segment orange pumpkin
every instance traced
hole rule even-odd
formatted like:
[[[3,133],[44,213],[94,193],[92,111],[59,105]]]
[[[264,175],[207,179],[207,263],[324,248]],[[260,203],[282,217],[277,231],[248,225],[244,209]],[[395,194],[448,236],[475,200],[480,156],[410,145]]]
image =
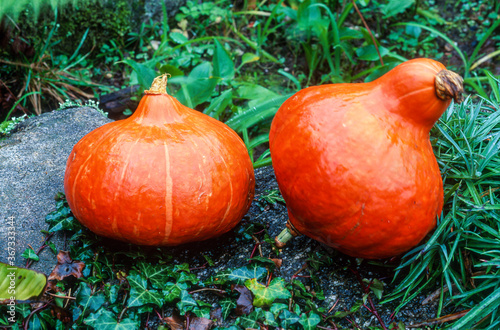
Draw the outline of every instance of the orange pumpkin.
[[[375,259],[396,256],[415,246],[434,228],[443,206],[443,187],[439,169],[429,139],[429,131],[450,104],[450,98],[460,101],[462,89],[462,78],[435,61],[427,59],[414,59],[401,64],[375,81],[368,83],[336,84],[312,87],[299,91],[281,106],[273,120],[270,133],[270,149],[277,180],[288,209],[290,228],[352,256]],[[290,234],[284,233],[276,239],[281,246]]]
[[[141,245],[170,246],[217,237],[235,227],[248,210],[254,195],[255,181],[252,164],[245,145],[238,135],[226,125],[204,114],[184,106],[173,97],[166,93],[166,76],[156,78],[150,91],[146,91],[135,113],[127,119],[109,123],[89,133],[75,145],[68,159],[64,182],[64,187],[68,203],[75,217],[84,225],[97,234],[111,238]]]

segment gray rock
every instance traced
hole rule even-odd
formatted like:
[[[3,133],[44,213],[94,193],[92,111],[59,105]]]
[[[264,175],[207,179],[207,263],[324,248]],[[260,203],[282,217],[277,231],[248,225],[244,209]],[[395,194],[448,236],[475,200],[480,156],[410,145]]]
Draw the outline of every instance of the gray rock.
[[[75,108],[47,113],[28,119],[19,125],[16,133],[0,141],[0,239],[3,244],[0,254],[0,262],[8,262],[8,241],[16,240],[14,265],[19,266],[26,266],[26,259],[21,257],[22,252],[30,245],[36,250],[42,245],[45,236],[40,231],[48,229],[45,219],[46,215],[55,209],[54,196],[59,192],[63,192],[63,181],[66,162],[72,148],[82,137],[94,129],[110,121],[99,112],[90,108]],[[35,262],[32,268],[49,274],[56,264],[56,258],[49,248],[45,248],[40,254],[40,262]],[[50,240],[55,243],[58,250],[65,249],[63,237],[55,237]],[[15,226],[10,226],[11,221]]]

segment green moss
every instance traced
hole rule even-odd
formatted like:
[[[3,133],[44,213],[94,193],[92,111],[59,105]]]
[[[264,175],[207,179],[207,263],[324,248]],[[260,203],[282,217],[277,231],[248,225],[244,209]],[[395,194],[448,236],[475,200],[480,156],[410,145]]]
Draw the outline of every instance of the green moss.
[[[132,13],[131,6],[127,0],[107,1],[100,1],[80,0],[66,5],[58,9],[57,20],[58,28],[56,33],[58,38],[54,38],[60,41],[57,47],[58,52],[71,55],[75,49],[75,45],[81,40],[88,27],[89,32],[80,53],[85,53],[91,51],[94,45],[101,45],[110,40],[114,40],[123,46],[125,35],[131,31]],[[38,20],[34,19],[33,8],[28,7],[19,17],[18,24],[24,37],[28,40],[32,40],[36,43],[45,41],[37,38],[41,38],[40,26],[50,27],[56,19],[55,14],[49,7],[45,7],[41,15]]]

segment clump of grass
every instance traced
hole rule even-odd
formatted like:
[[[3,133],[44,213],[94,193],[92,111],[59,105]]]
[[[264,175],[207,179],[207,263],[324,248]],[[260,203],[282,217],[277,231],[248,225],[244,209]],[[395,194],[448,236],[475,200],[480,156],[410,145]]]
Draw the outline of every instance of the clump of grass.
[[[469,310],[466,315],[450,326],[454,329],[477,328],[498,328],[500,324],[500,175],[500,109],[488,100],[484,99],[477,103],[468,98],[463,104],[450,107],[443,116],[432,132],[434,149],[444,178],[445,205],[436,230],[427,242],[406,254],[396,272],[396,278],[399,283],[390,297],[386,301],[401,299],[400,308],[423,291],[434,288],[437,282],[441,284],[438,312],[438,318],[443,308],[454,306],[459,310]]]

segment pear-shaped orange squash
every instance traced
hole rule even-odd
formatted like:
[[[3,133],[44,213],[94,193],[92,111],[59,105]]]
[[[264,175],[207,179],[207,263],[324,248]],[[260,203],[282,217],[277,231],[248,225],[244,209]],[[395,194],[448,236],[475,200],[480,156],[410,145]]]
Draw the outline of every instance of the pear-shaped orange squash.
[[[443,188],[439,169],[429,141],[429,131],[450,104],[450,98],[461,99],[462,79],[439,63],[428,59],[415,59],[401,64],[380,78],[370,83],[339,84],[311,87],[298,92],[283,104],[273,120],[270,133],[270,150],[279,187],[287,205],[289,217],[288,227],[352,256],[375,259],[396,256],[417,245],[435,225],[443,205]]]
[[[235,227],[248,210],[254,195],[255,182],[252,164],[246,148],[239,136],[226,125],[206,115],[184,106],[171,96],[166,94],[166,75],[156,79],[151,88],[142,99],[135,113],[127,119],[107,124],[89,133],[75,145],[68,159],[64,182],[64,187],[68,203],[75,217],[84,225],[97,234],[111,238],[141,245],[169,246],[216,237]]]

